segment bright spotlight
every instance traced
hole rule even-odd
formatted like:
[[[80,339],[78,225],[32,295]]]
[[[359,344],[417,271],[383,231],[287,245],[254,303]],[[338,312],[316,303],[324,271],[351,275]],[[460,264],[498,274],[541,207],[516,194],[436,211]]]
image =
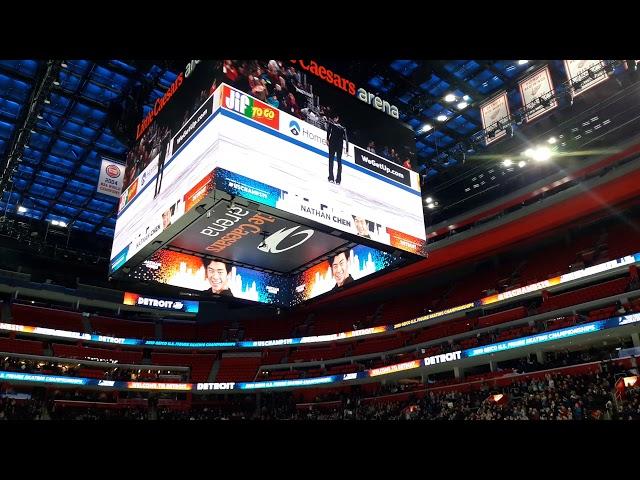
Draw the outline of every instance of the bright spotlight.
[[[529,148],[523,152],[523,155],[527,157],[532,158],[534,154],[534,150],[530,148]]]
[[[432,197],[427,197],[426,200],[427,203],[432,203],[433,200]]]
[[[447,116],[443,114],[437,116],[436,120],[440,122],[443,122],[447,120]]]
[[[554,144],[558,141],[557,140],[555,137],[551,137],[548,139],[548,143],[553,145]]]
[[[451,103],[449,102],[453,102],[456,100],[456,96],[455,95],[450,93],[451,94],[447,94],[444,98],[445,101]]]
[[[548,160],[551,156],[551,152],[549,148],[545,147],[538,147],[534,152],[532,158],[537,161],[544,161]]]
[[[457,104],[457,107],[460,111],[468,106],[468,103],[466,101],[462,101]]]
[[[503,160],[502,164],[504,165],[502,166],[508,167],[512,165],[513,163],[511,159],[507,158],[508,159]]]
[[[528,60],[518,60],[518,64],[521,65],[527,64],[530,61]]]
[[[432,128],[432,126],[431,125],[427,123],[426,125],[425,123],[421,129],[421,132],[427,132],[431,130]]]
[[[432,209],[436,208],[434,207],[436,206],[432,203],[429,203],[427,206],[427,208]]]
[[[519,167],[522,168],[525,166],[526,166],[526,162],[523,160],[521,160],[518,164]]]
[[[25,213],[29,210],[28,209],[22,206],[19,206],[18,208],[18,212],[21,213]]]

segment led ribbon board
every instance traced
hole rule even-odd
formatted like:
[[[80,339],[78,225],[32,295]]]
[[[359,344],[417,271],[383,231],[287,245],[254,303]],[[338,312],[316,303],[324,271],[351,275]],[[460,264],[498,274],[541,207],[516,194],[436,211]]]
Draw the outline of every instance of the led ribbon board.
[[[640,322],[640,314],[632,314],[607,319],[572,327],[475,348],[447,353],[359,372],[310,378],[251,382],[201,383],[129,382],[58,376],[53,375],[0,371],[0,380],[40,383],[93,386],[125,390],[150,390],[207,392],[225,390],[258,390],[278,388],[299,387],[327,384],[359,379],[372,378],[434,365],[452,362],[462,359],[491,354],[497,352],[569,338]]]

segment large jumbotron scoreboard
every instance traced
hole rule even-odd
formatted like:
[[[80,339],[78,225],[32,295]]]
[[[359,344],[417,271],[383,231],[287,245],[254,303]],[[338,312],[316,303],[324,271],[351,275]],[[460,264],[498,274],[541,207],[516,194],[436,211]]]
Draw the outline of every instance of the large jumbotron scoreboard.
[[[347,95],[317,95],[323,90],[303,75],[295,85],[297,97],[307,101],[305,114],[317,109],[323,100],[341,104],[336,108],[347,131],[348,141],[342,155],[342,183],[330,183],[326,125],[314,117],[294,116],[227,83],[221,62],[192,62],[137,127],[137,142],[128,155],[123,192],[119,204],[110,265],[113,278],[159,283],[189,290],[204,297],[225,296],[289,307],[339,288],[348,288],[351,282],[425,256],[425,233],[419,175],[354,143],[366,137],[358,115],[364,105],[366,114],[399,132],[396,143],[411,143],[411,131],[400,122]]]

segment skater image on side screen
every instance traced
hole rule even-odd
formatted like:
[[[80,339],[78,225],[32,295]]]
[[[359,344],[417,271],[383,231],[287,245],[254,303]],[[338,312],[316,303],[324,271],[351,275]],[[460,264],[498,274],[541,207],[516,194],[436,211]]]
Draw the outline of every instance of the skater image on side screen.
[[[346,129],[343,125],[340,124],[340,118],[337,113],[334,117],[327,122],[327,141],[329,153],[329,174],[328,178],[329,182],[339,184],[341,183],[343,143],[344,141],[348,152],[348,141]],[[334,156],[338,163],[335,179],[333,174]]]

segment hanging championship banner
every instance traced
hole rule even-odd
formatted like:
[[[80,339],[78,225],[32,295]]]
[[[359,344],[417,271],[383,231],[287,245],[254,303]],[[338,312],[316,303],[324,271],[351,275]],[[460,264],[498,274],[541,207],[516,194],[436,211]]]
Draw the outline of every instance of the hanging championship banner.
[[[575,97],[596,85],[606,80],[609,77],[603,68],[603,60],[564,60],[567,76],[572,84],[572,95]]]
[[[98,180],[97,191],[104,194],[115,197],[120,197],[121,191],[122,189],[125,166],[108,158],[103,158],[101,162],[99,181]]]
[[[508,118],[510,114],[508,104],[507,93],[505,91],[487,102],[480,107],[483,129],[488,130],[485,135],[486,144],[488,145],[506,135],[506,129],[508,122]],[[504,121],[505,125],[502,126],[502,128],[496,129],[496,121]]]
[[[519,83],[519,87],[524,107],[529,106],[526,116],[526,121],[529,122],[538,117],[557,107],[558,104],[555,98],[550,98],[553,94],[553,85],[548,66],[544,67],[526,78]]]

